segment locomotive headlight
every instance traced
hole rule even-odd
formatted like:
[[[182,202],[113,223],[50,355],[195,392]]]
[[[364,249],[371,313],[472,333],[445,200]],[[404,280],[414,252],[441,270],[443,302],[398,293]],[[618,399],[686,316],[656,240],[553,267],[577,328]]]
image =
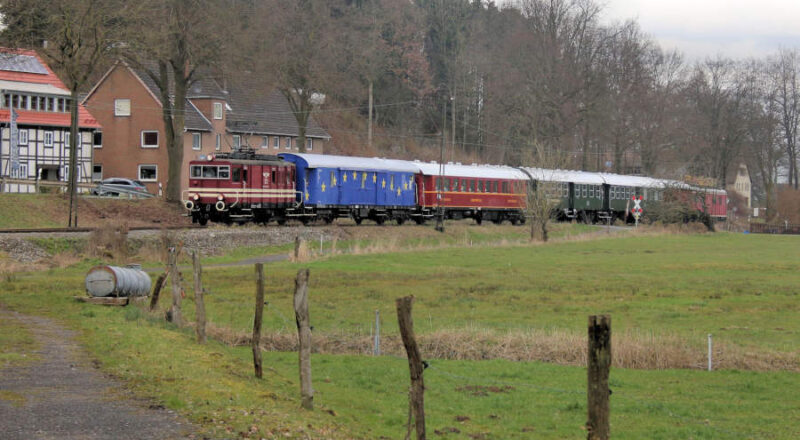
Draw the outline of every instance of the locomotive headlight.
[[[208,162],[209,161],[213,161],[214,160],[214,156],[213,154],[209,154],[207,157]]]
[[[222,201],[224,199],[223,195],[218,195],[217,199],[218,201]]]
[[[193,196],[193,200],[197,201],[198,199],[199,201],[199,196],[198,194],[194,194]]]

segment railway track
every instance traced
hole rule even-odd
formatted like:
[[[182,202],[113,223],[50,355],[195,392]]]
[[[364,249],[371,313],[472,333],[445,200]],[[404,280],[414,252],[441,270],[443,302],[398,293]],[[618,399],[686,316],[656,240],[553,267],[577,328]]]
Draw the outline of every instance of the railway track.
[[[87,232],[92,232],[100,228],[89,228],[83,227],[81,228],[14,228],[0,229],[0,234],[15,234],[38,233],[64,233]],[[127,231],[158,231],[163,229],[170,230],[204,229],[205,229],[205,226],[195,225],[187,225],[185,226],[175,226],[153,227],[146,226],[144,227],[129,227]]]

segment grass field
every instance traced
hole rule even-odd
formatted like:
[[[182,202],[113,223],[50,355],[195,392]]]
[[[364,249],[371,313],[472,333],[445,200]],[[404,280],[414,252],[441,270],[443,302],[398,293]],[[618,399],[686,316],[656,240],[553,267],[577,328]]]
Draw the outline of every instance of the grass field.
[[[393,299],[413,293],[415,326],[420,339],[475,344],[490,353],[494,340],[516,335],[557,336],[584,350],[587,314],[611,313],[615,334],[649,336],[649,342],[678,341],[703,358],[706,333],[713,333],[718,343],[738,356],[783,360],[774,369],[761,362],[757,371],[734,369],[710,372],[693,369],[611,369],[611,426],[613,438],[788,439],[800,437],[800,408],[792,390],[800,388],[798,332],[798,240],[792,237],[717,234],[711,235],[665,235],[599,239],[586,238],[537,246],[467,246],[421,251],[328,256],[316,262],[269,264],[265,324],[268,334],[293,335],[291,299],[294,272],[301,267],[311,267],[310,305],[315,340],[363,341],[366,353],[375,309],[382,313],[382,330],[388,350],[397,330]],[[250,350],[213,341],[202,347],[193,342],[191,329],[177,329],[139,308],[103,308],[74,302],[70,297],[81,294],[85,267],[14,275],[0,280],[0,302],[19,311],[53,316],[82,331],[82,340],[107,371],[127,381],[136,392],[159,400],[201,424],[207,434],[215,437],[362,438],[403,438],[407,413],[408,364],[402,357],[314,354],[313,365],[316,411],[300,411],[296,353],[265,352],[265,379],[253,380]],[[585,436],[585,367],[531,361],[438,359],[423,351],[432,364],[425,374],[429,438],[576,438]],[[248,333],[252,322],[254,279],[252,267],[205,270],[207,315],[219,333]],[[191,320],[194,304],[184,302],[184,315]]]

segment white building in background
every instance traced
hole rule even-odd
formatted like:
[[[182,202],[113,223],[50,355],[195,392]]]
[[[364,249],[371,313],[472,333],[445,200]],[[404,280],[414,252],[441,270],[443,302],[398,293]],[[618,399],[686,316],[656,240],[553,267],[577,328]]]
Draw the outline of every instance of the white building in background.
[[[0,176],[3,192],[35,192],[37,180],[66,182],[69,176],[70,92],[35,51],[0,48],[0,130]],[[100,124],[82,105],[79,109],[79,128],[80,138],[77,167],[78,181],[84,183],[91,182],[93,148],[101,146]],[[29,181],[30,183],[7,183],[8,179]],[[15,115],[15,124],[12,124],[12,108]]]
[[[728,186],[727,190],[733,192],[741,196],[746,202],[747,209],[752,209],[752,184],[748,169],[746,165],[742,163],[739,165],[734,182]]]

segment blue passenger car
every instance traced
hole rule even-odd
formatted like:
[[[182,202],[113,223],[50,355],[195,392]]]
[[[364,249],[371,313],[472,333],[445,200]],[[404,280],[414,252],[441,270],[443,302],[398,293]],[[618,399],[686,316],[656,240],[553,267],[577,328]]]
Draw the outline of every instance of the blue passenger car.
[[[338,217],[350,217],[359,224],[366,218],[382,224],[387,220],[394,220],[401,224],[409,217],[416,206],[416,196],[414,176],[418,171],[413,162],[373,158],[291,153],[280,153],[280,157],[295,164],[298,193],[297,200],[301,207],[297,214],[301,220],[323,219],[329,223]]]

